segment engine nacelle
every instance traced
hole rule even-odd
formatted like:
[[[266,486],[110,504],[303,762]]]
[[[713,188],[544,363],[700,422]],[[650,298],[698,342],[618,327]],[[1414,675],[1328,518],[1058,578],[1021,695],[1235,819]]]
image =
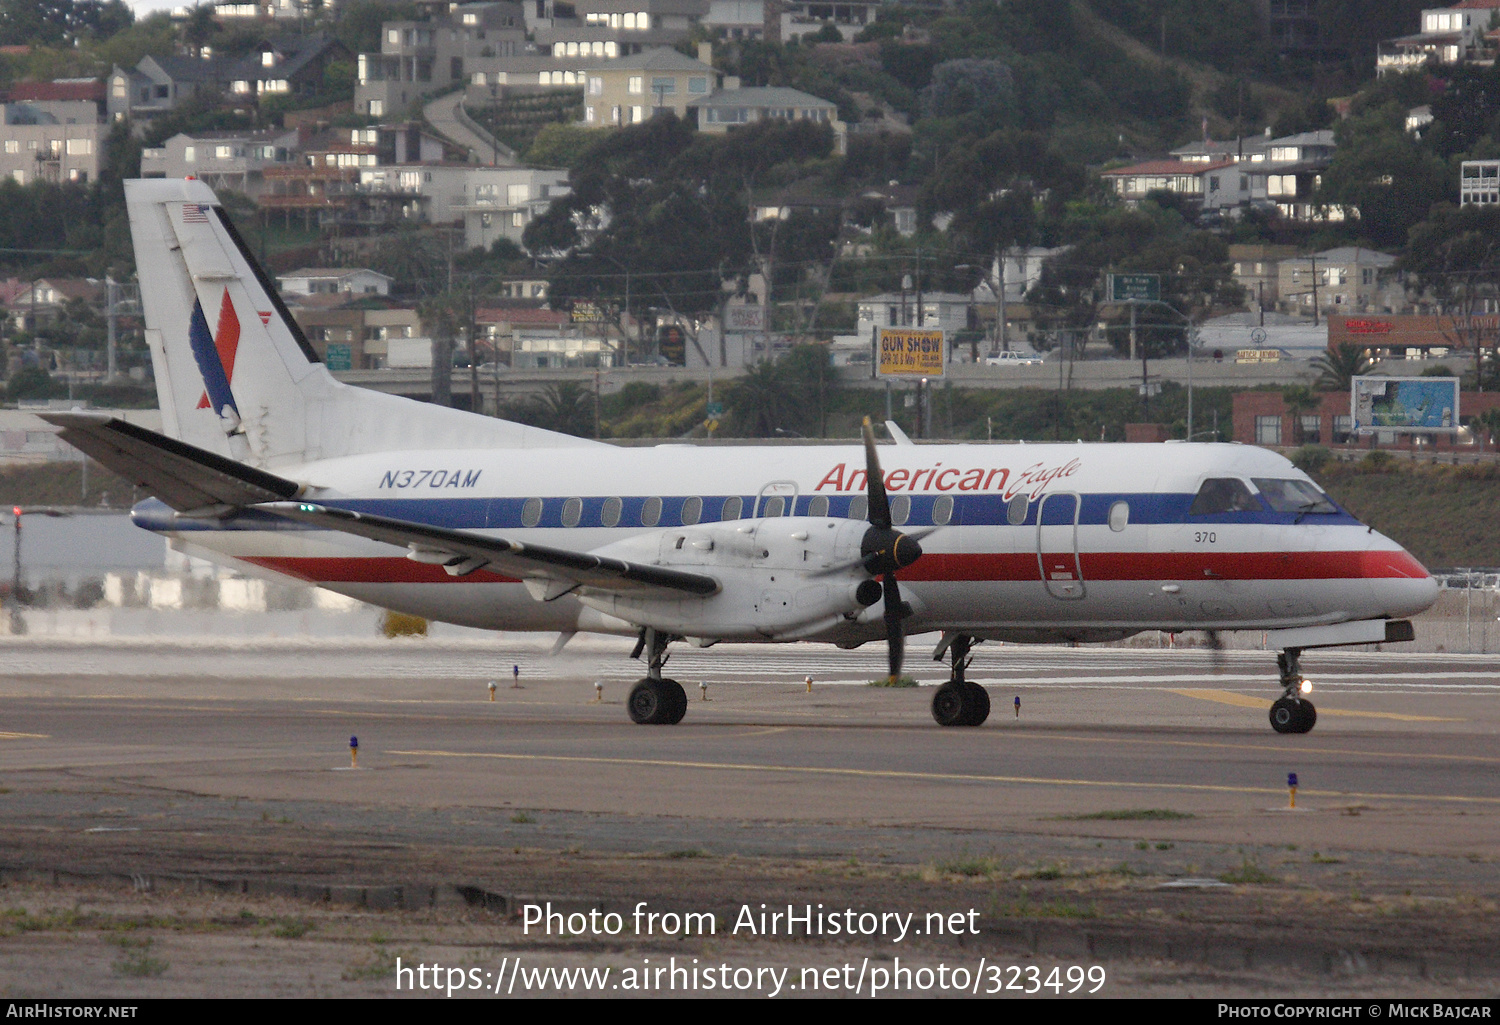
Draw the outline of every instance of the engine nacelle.
[[[720,580],[720,592],[706,598],[578,592],[579,600],[596,610],[635,623],[687,636],[715,640],[786,640],[818,634],[858,615],[878,591],[860,585],[870,577],[860,565],[860,542],[869,526],[864,521],[805,517],[786,517],[716,523],[640,534],[596,550],[595,554],[702,573]]]

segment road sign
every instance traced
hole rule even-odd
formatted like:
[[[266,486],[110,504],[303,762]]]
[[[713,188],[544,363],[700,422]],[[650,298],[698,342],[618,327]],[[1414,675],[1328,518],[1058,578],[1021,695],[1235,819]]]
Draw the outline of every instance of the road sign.
[[[1121,302],[1134,300],[1147,301],[1161,301],[1160,274],[1109,274],[1109,293],[1112,301]]]
[[[1355,433],[1367,434],[1377,431],[1397,431],[1405,433],[1453,433],[1459,428],[1459,380],[1455,378],[1400,378],[1355,376],[1351,386],[1351,419]]]
[[[723,402],[709,402],[706,407],[706,417],[711,420],[721,420],[725,413],[725,408]]]
[[[879,354],[878,373],[883,376],[918,377],[940,377],[944,375],[946,358],[946,342],[944,329],[906,328],[880,328],[878,344]]]
[[[598,303],[588,300],[574,300],[571,311],[571,320],[576,323],[603,323],[607,318],[604,308]]]
[[[352,348],[349,344],[331,343],[327,345],[324,362],[326,368],[330,371],[348,371],[352,369]]]

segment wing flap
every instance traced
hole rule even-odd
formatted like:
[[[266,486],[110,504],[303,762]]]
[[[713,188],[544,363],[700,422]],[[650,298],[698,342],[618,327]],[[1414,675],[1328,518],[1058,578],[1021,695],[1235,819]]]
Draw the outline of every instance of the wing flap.
[[[542,578],[609,593],[659,591],[705,598],[720,591],[719,581],[709,576],[570,550],[547,547],[309,503],[272,502],[259,507],[264,510],[294,520],[409,549],[418,561],[433,561],[444,552],[452,556],[444,563],[466,572],[485,564],[521,578]]]
[[[237,507],[293,498],[300,493],[302,485],[116,418],[96,413],[71,412],[38,414],[46,421],[60,427],[60,437],[102,465],[146,490],[179,512],[220,507]]]

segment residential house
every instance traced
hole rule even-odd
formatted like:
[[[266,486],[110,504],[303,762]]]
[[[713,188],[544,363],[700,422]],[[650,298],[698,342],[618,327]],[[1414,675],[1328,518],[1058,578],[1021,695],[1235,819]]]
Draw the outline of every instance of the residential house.
[[[327,305],[303,301],[291,296],[290,309],[304,335],[330,370],[382,369],[387,365],[388,345],[391,339],[423,338],[423,325],[416,310],[398,307],[368,306],[368,300]]]
[[[709,43],[699,45],[699,59],[695,60],[672,49],[659,48],[609,61],[592,64],[585,68],[586,80],[584,125],[594,127],[607,127],[640,122],[662,111],[669,111],[687,121],[689,107],[709,98],[720,86],[722,75],[711,66]]]
[[[856,302],[859,324],[859,334],[868,338],[872,327],[915,327],[942,328],[951,335],[971,326],[972,297],[967,294],[909,290],[897,293],[885,293],[860,299]]]
[[[570,17],[557,17],[558,9],[554,4],[552,18],[544,25],[537,25],[532,38],[539,49],[556,57],[586,56],[609,59],[634,55],[654,48],[671,47],[687,38],[708,12],[709,0],[573,0]]]
[[[1252,309],[1273,309],[1278,305],[1280,282],[1280,261],[1296,256],[1296,247],[1283,245],[1257,244],[1231,244],[1228,248],[1228,257],[1232,264],[1232,276],[1235,282],[1245,288]]]
[[[1419,32],[1382,42],[1377,48],[1376,69],[1377,76],[1413,71],[1431,64],[1457,64],[1473,62],[1493,62],[1496,50],[1496,29],[1500,22],[1500,0],[1462,0],[1449,6],[1422,10]]]
[[[1500,160],[1477,160],[1461,162],[1459,199],[1461,206],[1472,205],[1487,205],[1500,203]]]
[[[326,71],[332,62],[351,59],[351,54],[336,38],[320,34],[304,36],[280,36],[264,40],[233,68],[230,77],[229,91],[234,98],[254,97],[257,101],[263,97],[279,95],[310,97],[323,91]]]
[[[822,31],[825,26],[832,25],[846,42],[851,42],[868,25],[875,22],[881,0],[859,0],[835,3],[798,0],[710,0],[708,13],[702,20],[705,27],[722,32],[730,39],[767,39],[773,42],[791,42]]]
[[[392,280],[389,276],[364,268],[302,268],[277,276],[278,287],[285,294],[302,296],[323,294],[340,295],[388,295]]]
[[[509,365],[514,369],[535,369],[570,367],[611,367],[618,340],[612,329],[604,325],[575,322],[567,311],[545,309],[530,305],[505,305],[479,310],[476,315],[479,344],[490,352],[487,360]]]
[[[1128,205],[1135,205],[1153,192],[1164,191],[1179,195],[1201,204],[1209,192],[1209,179],[1212,175],[1220,186],[1215,191],[1216,196],[1222,192],[1227,200],[1231,190],[1224,187],[1229,180],[1237,184],[1237,177],[1219,174],[1235,166],[1232,161],[1201,162],[1174,159],[1143,162],[1101,172],[1101,176]],[[1233,195],[1248,197],[1248,182],[1243,194],[1236,188]],[[1226,202],[1217,205],[1234,205]]]
[[[527,53],[526,22],[522,4],[511,0],[457,4],[442,8],[426,21],[387,21],[382,28],[380,52],[358,54],[354,109],[374,117],[393,116],[415,102],[470,80],[476,72],[492,73],[500,70],[497,62]]]
[[[80,278],[52,277],[28,281],[13,279],[0,283],[0,302],[4,302],[6,330],[33,331],[53,325],[64,316],[67,306],[74,301],[80,300],[97,307],[104,301],[106,286],[103,281]]]
[[[174,178],[197,177],[217,189],[229,189],[253,197],[259,197],[265,189],[263,173],[265,168],[287,166],[300,161],[297,132],[277,129],[260,131],[236,131],[180,133],[169,138],[159,147],[150,147],[142,150],[141,175],[146,178]]]
[[[472,71],[465,95],[468,102],[476,104],[494,103],[502,96],[518,93],[537,93],[561,88],[583,90],[585,83],[584,68],[596,64],[599,59],[591,55],[567,57],[555,57],[549,54],[523,54],[495,60],[488,70],[482,69]]]
[[[7,103],[0,107],[0,177],[9,178],[23,185],[39,180],[53,182],[86,182],[96,180],[104,158],[103,147],[107,126],[93,120],[64,123],[26,103]],[[95,108],[90,102],[74,102],[82,119]]]
[[[1308,255],[1282,259],[1279,264],[1278,297],[1281,308],[1287,312],[1312,314],[1315,302],[1319,312],[1356,313],[1397,312],[1405,305],[1405,287],[1395,268],[1396,258],[1388,254],[1357,247],[1341,247]]]
[[[237,25],[252,21],[298,21],[330,13],[335,5],[333,0],[221,0],[213,5],[215,19],[226,25]]]
[[[281,166],[263,168],[266,185],[258,199],[266,210],[282,210],[289,218],[292,212],[302,211],[307,222],[316,211],[320,223],[342,222],[375,225],[401,220],[422,219],[419,212],[409,207],[412,191],[385,187],[367,188],[362,181],[374,168],[392,168],[393,186],[400,181],[396,167],[424,167],[443,158],[444,143],[413,122],[364,128],[327,129],[305,137],[299,159]]]
[[[104,119],[104,85],[98,78],[72,78],[47,81],[23,81],[14,83],[4,91],[4,101],[8,104],[23,104],[43,117],[62,124],[96,123]]]
[[[801,120],[830,125],[834,131],[836,153],[844,154],[847,149],[847,127],[839,118],[836,104],[794,89],[781,87],[753,87],[749,88],[723,88],[696,100],[689,96],[687,106],[696,113],[698,131],[721,135],[733,127],[772,119],[792,121]],[[653,74],[653,89],[658,78]],[[689,77],[689,87],[695,80]]]
[[[463,219],[466,248],[487,248],[500,238],[506,238],[519,245],[526,226],[546,210],[553,200],[568,193],[568,171],[527,168],[476,167],[465,176],[464,193],[457,202],[449,201],[448,210]]]
[[[217,97],[227,91],[236,63],[216,58],[173,56],[146,56],[131,71],[114,66],[106,80],[107,94],[105,101],[108,115],[112,120],[127,117],[136,120],[148,119],[173,110],[180,104],[201,94]]]

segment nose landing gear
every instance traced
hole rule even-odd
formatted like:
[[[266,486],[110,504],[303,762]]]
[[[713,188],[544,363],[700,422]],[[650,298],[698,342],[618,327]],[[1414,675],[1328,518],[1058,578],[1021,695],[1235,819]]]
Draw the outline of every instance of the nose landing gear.
[[[1306,733],[1312,730],[1317,720],[1316,710],[1312,703],[1301,696],[1304,681],[1300,669],[1300,659],[1301,649],[1289,648],[1277,656],[1281,683],[1284,690],[1283,696],[1274,701],[1270,709],[1269,718],[1273,729],[1279,733]]]
[[[939,687],[933,696],[932,713],[938,724],[944,726],[980,726],[987,718],[990,711],[990,701],[987,691],[980,685],[966,681],[964,673],[971,660],[969,654],[973,638],[961,635],[954,638],[949,646],[952,664],[950,680]]]
[[[675,724],[681,721],[687,711],[688,701],[685,691],[676,681],[662,677],[662,668],[666,660],[666,649],[669,638],[648,626],[642,630],[641,637],[633,657],[639,657],[643,651],[648,651],[648,675],[637,683],[627,698],[627,711],[632,721],[638,724]]]

